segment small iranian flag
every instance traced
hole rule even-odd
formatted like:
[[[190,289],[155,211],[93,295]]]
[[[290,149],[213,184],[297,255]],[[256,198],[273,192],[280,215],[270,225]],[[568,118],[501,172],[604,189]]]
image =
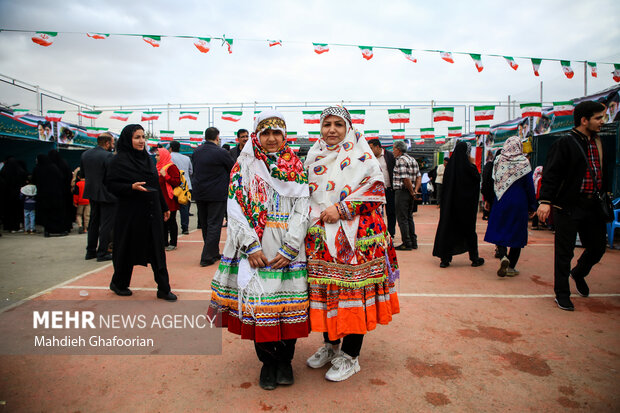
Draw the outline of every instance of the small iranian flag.
[[[158,120],[160,115],[161,115],[161,112],[146,111],[142,113],[141,120],[142,122],[147,121],[151,121]]]
[[[434,138],[435,143],[438,144],[444,144],[446,140],[445,136],[438,136]]]
[[[16,117],[20,117],[25,115],[29,113],[29,109],[13,109],[13,115]]]
[[[162,36],[151,36],[143,35],[143,40],[149,44],[154,47],[160,47],[161,37]]]
[[[448,121],[452,122],[454,119],[454,107],[434,107],[433,109],[432,107],[433,116],[433,120],[434,122],[443,121]]]
[[[490,133],[490,125],[476,125],[475,128],[475,135],[489,135]]]
[[[561,63],[562,69],[566,77],[569,79],[573,78],[574,74],[574,72],[572,68],[571,69],[571,65],[570,61],[565,60],[561,60]]]
[[[542,104],[540,103],[523,103],[525,104],[520,104],[520,106],[522,113],[522,117],[527,117],[531,116],[536,117],[541,117],[542,115]]]
[[[200,112],[198,111],[181,111],[180,113],[179,120],[186,119],[193,120],[197,120],[197,118]]]
[[[196,37],[194,41],[194,44],[197,49],[202,53],[208,53],[210,50],[210,44],[211,38],[208,38]]]
[[[364,124],[365,122],[365,110],[349,110],[350,115],[351,115],[353,125],[354,124]]]
[[[94,137],[94,138],[98,137],[101,133],[108,131],[108,128],[102,127],[86,127],[86,134],[90,137]]]
[[[287,131],[286,134],[287,141],[292,142],[298,141],[297,140],[298,136],[296,131]]]
[[[203,140],[203,136],[204,132],[202,131],[189,131],[190,138],[190,142],[202,142]]]
[[[309,138],[307,139],[312,142],[318,141],[318,140],[320,137],[320,132],[318,131],[309,131],[308,134]]]
[[[243,112],[241,111],[223,111],[222,114],[221,119],[234,122],[238,122],[241,118]]]
[[[392,137],[395,140],[401,139],[399,140],[405,139],[405,129],[391,129]]]
[[[539,70],[542,60],[542,59],[535,58],[531,58],[532,65],[533,67],[533,71],[535,75],[535,76],[539,76]]]
[[[412,51],[412,49],[399,49],[403,54],[406,59],[414,63],[417,63],[417,59],[413,56]]]
[[[513,57],[508,56],[504,56],[504,58],[513,70],[517,70],[519,66],[515,61]]]
[[[597,76],[597,63],[595,62],[587,62],[587,63],[591,70],[591,76],[596,78]]]
[[[148,146],[153,147],[155,147],[160,143],[158,139],[152,138],[148,138],[146,142]]]
[[[388,109],[388,111],[389,119],[390,123],[410,123],[410,110],[411,109],[408,108],[404,109]]]
[[[257,116],[261,111],[256,111],[255,109],[254,114],[253,121],[255,121]]]
[[[230,54],[232,54],[232,50],[233,40],[232,38],[226,38],[224,39],[223,39],[227,46],[228,52]]]
[[[379,130],[365,130],[364,133],[364,135],[367,140],[372,139],[378,138],[379,136]]]
[[[417,145],[423,145],[425,143],[424,140],[425,139],[419,138],[414,138],[413,141],[414,144]]]
[[[53,44],[54,41],[57,35],[57,32],[36,32],[36,33],[31,39],[34,43],[38,44],[38,45],[47,47]]]
[[[90,33],[91,32],[87,33],[87,35],[89,38],[101,40],[99,39],[107,39],[110,35],[111,34],[99,33]]]
[[[612,72],[613,80],[617,82],[620,82],[620,64],[614,64],[614,71]]]
[[[129,117],[132,113],[132,111],[114,111],[110,118],[122,121],[127,121]]]
[[[462,127],[460,126],[456,126],[454,127],[448,127],[448,137],[460,137],[462,134]]]
[[[421,139],[433,139],[434,137],[434,128],[422,128],[420,129],[421,135]]]
[[[170,130],[160,130],[160,137],[161,141],[173,141],[174,139],[174,131]]]
[[[63,110],[48,110],[45,117],[46,120],[51,122],[53,121],[60,122],[62,119],[62,115],[66,112]]]
[[[78,116],[89,119],[98,119],[98,118],[102,112],[103,111],[80,111],[79,113],[78,111]]]
[[[495,106],[491,105],[492,106],[474,106],[474,111],[475,121],[492,120],[493,120],[494,116],[494,114]]]
[[[453,57],[451,52],[440,52],[440,57],[445,61],[449,63],[454,63]]]
[[[300,145],[289,145],[289,146],[294,152],[298,152],[300,149]]]
[[[329,47],[328,44],[313,43],[315,53],[320,54],[324,53],[329,51]]]
[[[474,62],[476,67],[477,71],[480,72],[484,69],[484,67],[482,63],[481,56],[480,54],[470,54],[470,55]]]
[[[364,59],[369,60],[374,56],[373,48],[368,46],[357,46],[360,48],[362,55]]]
[[[269,40],[268,39],[269,47],[278,46],[282,46],[282,44],[281,40]]]
[[[559,102],[553,102],[553,109],[555,116],[568,116],[573,114],[574,109],[573,102],[571,101],[561,101]]]
[[[302,111],[303,119],[304,124],[319,124],[320,122],[320,116],[322,112],[323,111]]]

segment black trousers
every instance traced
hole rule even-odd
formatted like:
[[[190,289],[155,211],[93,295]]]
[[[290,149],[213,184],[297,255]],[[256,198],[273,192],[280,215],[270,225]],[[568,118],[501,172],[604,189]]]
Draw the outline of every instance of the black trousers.
[[[387,225],[388,231],[392,238],[394,238],[396,230],[396,218],[395,195],[393,188],[385,188],[386,204],[386,208]]]
[[[116,204],[100,202],[90,200],[90,218],[87,237],[87,253],[93,254],[96,253],[97,257],[104,257],[107,253],[108,247],[112,239],[112,233],[114,221],[114,217],[116,212]]]
[[[189,227],[189,215],[190,211],[191,203],[189,203],[185,205],[180,204],[179,207],[180,223],[182,231],[188,231]]]
[[[353,358],[358,357],[360,353],[363,341],[364,335],[362,334],[350,334],[343,337],[342,343],[341,350],[348,355]],[[341,340],[330,341],[327,333],[323,333],[324,342],[334,345],[340,344]]]
[[[517,248],[511,247],[508,253],[508,247],[500,246],[498,244],[497,248],[499,253],[503,256],[507,256],[510,262],[509,266],[514,269],[515,268],[520,256],[521,250],[521,248]]]
[[[114,251],[113,260],[114,271],[112,281],[115,285],[117,287],[122,290],[129,287],[132,275],[134,265],[130,263],[132,258],[124,256],[120,251]],[[152,246],[148,248],[149,252],[148,261],[151,266],[156,284],[158,285],[158,292],[167,293],[171,291],[171,288],[169,282],[169,276],[165,260],[159,264],[156,262],[162,261],[155,258],[156,251]]]
[[[170,216],[168,221],[164,222],[164,226],[166,231],[166,241],[165,245],[168,246],[168,245],[177,246],[178,234],[178,226],[176,221],[176,217],[177,211],[170,211]]]
[[[288,340],[284,340],[273,342],[261,342],[263,343],[254,342],[256,353],[260,361],[265,364],[291,363],[294,356],[296,341],[296,339],[290,339]]]
[[[575,206],[567,209],[554,209],[555,238],[554,267],[554,290],[557,297],[570,297],[569,276],[571,272],[576,279],[587,277],[593,266],[600,261],[606,250],[606,223],[597,215],[595,201],[580,196]],[[585,250],[579,258],[575,267],[571,270],[571,261],[574,255],[574,251],[577,233]]]
[[[204,244],[201,256],[201,262],[219,259],[219,245],[224,215],[226,208],[226,201],[197,201],[198,215],[200,221],[203,240]]]
[[[414,199],[406,189],[397,189],[395,192],[395,200],[396,218],[401,232],[401,236],[403,244],[409,247],[417,245],[417,237],[415,233],[415,225],[413,220],[414,204]]]

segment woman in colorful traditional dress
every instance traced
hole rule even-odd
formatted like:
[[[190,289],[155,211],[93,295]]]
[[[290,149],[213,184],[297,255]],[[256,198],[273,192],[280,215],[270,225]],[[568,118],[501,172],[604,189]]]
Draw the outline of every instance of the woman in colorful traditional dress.
[[[306,361],[311,368],[320,368],[331,361],[332,365],[324,377],[331,381],[343,381],[360,371],[359,356],[364,335],[378,324],[388,324],[399,310],[399,303],[393,282],[399,276],[394,246],[378,207],[385,203],[383,175],[379,165],[365,139],[353,128],[349,112],[343,107],[328,107],[321,115],[321,139],[310,149],[305,164],[308,170],[311,201],[309,229],[306,239],[306,253],[308,257],[308,277],[310,300],[310,322],[312,331],[322,332],[325,344]]]
[[[309,334],[306,258],[303,246],[307,228],[309,197],[307,175],[300,160],[286,143],[286,123],[281,113],[271,110],[260,112],[255,121],[255,130],[250,143],[245,145],[232,170],[227,209],[228,215],[227,239],[219,267],[212,282],[212,296],[211,313],[217,311],[218,320],[232,332],[244,339],[254,340],[256,353],[263,364],[259,382],[262,389],[271,390],[279,384],[292,384],[294,380],[291,364],[297,338],[305,337]]]

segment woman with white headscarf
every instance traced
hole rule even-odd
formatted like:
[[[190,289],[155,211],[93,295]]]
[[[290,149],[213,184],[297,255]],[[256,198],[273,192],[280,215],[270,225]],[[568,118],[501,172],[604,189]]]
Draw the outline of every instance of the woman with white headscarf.
[[[486,241],[505,248],[510,247],[508,254],[501,259],[497,274],[501,277],[518,275],[519,272],[515,269],[522,248],[526,246],[528,237],[527,231],[529,216],[533,216],[538,206],[535,195],[532,173],[532,169],[528,160],[523,153],[521,138],[514,136],[505,141],[501,154],[497,158],[493,166],[493,176],[495,199],[490,214],[485,239]]]
[[[306,361],[311,368],[320,368],[331,361],[332,365],[325,377],[332,382],[345,380],[360,370],[358,358],[364,335],[378,324],[388,324],[400,308],[394,284],[399,272],[392,240],[378,208],[385,203],[385,188],[380,167],[365,139],[353,128],[349,112],[343,107],[328,107],[321,115],[321,137],[310,150],[306,159],[311,197],[309,229],[306,239],[306,253],[308,257],[308,277],[310,301],[310,322],[312,331],[323,332],[325,345]],[[338,348],[342,338],[342,348]]]
[[[286,123],[279,111],[262,111],[256,118],[253,137],[244,147],[231,172],[227,209],[228,216],[227,239],[219,267],[212,282],[212,294],[211,313],[217,313],[218,323],[244,338],[253,340],[259,360],[263,362],[259,384],[263,389],[272,390],[279,384],[292,384],[294,380],[291,364],[297,338],[305,337],[309,334],[307,275],[304,242],[307,226],[309,197],[307,175],[300,160],[286,143]]]

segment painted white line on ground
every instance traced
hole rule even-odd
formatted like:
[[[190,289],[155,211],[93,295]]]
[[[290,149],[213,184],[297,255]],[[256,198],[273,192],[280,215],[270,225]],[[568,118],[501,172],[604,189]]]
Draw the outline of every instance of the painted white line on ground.
[[[109,287],[105,286],[83,286],[65,285],[58,288],[67,289],[100,290],[109,290]],[[211,290],[184,289],[178,289],[174,288],[173,292],[198,293],[206,293],[210,294]],[[157,288],[151,287],[130,287],[131,290],[138,291],[157,291]]]
[[[528,244],[527,247],[551,247],[555,245],[552,243],[531,243],[533,244]],[[495,247],[495,244],[488,243],[484,242],[483,242],[479,244],[479,247]],[[432,246],[435,244],[433,243],[422,243],[418,242],[418,246],[422,245],[423,246]]]

